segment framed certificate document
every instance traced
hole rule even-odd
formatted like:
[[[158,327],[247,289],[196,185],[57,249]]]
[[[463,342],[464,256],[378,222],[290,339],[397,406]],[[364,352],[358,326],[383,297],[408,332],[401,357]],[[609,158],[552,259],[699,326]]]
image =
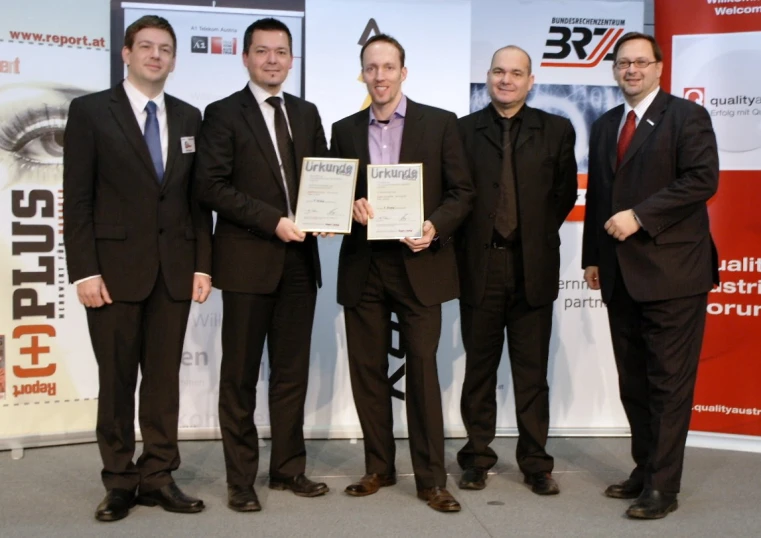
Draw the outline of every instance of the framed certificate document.
[[[355,159],[315,158],[308,157],[303,159],[295,221],[300,230],[306,232],[324,232],[346,234],[351,233],[354,197],[359,161]]]
[[[368,201],[373,208],[374,218],[368,220],[368,240],[387,240],[422,237],[423,219],[423,163],[415,164],[381,165],[368,165],[367,177]]]

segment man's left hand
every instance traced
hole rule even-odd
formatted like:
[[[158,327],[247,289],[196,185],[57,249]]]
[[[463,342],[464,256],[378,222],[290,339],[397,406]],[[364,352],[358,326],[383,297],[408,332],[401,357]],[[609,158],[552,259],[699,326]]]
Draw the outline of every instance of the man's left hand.
[[[640,229],[640,225],[634,215],[634,211],[630,209],[616,213],[605,223],[604,227],[607,233],[619,241],[623,241],[635,233]]]
[[[419,252],[428,248],[436,236],[436,231],[434,226],[430,221],[426,220],[423,225],[423,233],[422,237],[418,239],[405,238],[400,241],[405,244],[414,252]]]
[[[211,292],[211,279],[209,276],[201,274],[194,274],[193,283],[193,300],[199,303],[204,303],[207,299]]]

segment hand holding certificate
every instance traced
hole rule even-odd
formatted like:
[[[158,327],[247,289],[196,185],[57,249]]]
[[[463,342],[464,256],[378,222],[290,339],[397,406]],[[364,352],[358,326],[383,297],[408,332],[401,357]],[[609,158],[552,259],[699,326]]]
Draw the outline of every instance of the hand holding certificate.
[[[419,238],[423,236],[423,165],[419,164],[379,165],[369,165],[367,174],[368,200],[374,215],[368,222],[368,240],[388,240],[410,238]]]
[[[302,232],[351,233],[352,212],[355,187],[359,162],[355,159],[315,158],[305,158],[303,162],[295,220],[297,226]]]

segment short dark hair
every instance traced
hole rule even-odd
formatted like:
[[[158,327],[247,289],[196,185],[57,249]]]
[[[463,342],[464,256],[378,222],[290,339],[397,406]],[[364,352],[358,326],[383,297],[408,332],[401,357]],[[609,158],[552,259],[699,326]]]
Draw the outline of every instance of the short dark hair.
[[[173,55],[176,56],[177,44],[176,35],[171,25],[167,19],[156,15],[146,15],[141,17],[129,25],[125,31],[124,46],[131,50],[134,44],[135,37],[138,32],[147,28],[154,28],[166,31],[170,34],[173,42]]]
[[[405,51],[401,44],[393,37],[387,34],[377,34],[366,41],[360,52],[360,62],[363,67],[363,56],[365,51],[368,47],[370,45],[377,42],[384,42],[392,45],[398,50],[402,68],[405,64]]]
[[[651,45],[656,62],[663,62],[663,57],[662,50],[653,36],[639,32],[628,32],[621,37],[616,43],[613,49],[613,56],[614,62],[617,58],[618,52],[620,48],[625,42],[638,39],[642,39],[648,41]]]
[[[281,31],[287,34],[289,50],[293,55],[293,46],[291,33],[288,27],[281,21],[277,19],[269,17],[260,19],[248,26],[244,34],[243,51],[247,55],[253,39],[253,35],[256,30],[263,31]]]

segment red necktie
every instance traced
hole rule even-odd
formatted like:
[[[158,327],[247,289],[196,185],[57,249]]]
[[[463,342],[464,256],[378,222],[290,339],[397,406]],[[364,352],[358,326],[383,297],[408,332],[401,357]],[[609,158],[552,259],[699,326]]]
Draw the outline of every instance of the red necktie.
[[[631,110],[628,114],[626,120],[619,137],[617,149],[617,168],[619,167],[630,144],[634,135],[636,128],[636,116],[634,110]]]

